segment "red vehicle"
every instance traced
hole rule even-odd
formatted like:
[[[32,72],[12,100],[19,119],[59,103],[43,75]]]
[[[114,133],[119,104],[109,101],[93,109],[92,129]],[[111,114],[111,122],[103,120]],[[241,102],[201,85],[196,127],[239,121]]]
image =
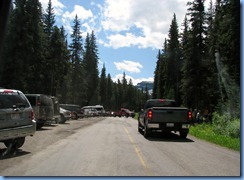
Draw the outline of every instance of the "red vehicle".
[[[122,108],[118,111],[113,113],[113,116],[116,117],[116,116],[121,117],[123,116],[129,118],[127,117],[131,117],[134,118],[135,114],[134,112],[129,110],[130,109]]]

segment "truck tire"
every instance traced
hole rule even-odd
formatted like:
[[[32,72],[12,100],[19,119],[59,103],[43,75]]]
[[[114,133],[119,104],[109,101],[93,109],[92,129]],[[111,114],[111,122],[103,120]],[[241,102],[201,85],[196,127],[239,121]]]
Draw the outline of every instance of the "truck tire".
[[[187,137],[188,133],[187,131],[180,131],[180,137],[184,139]]]
[[[147,138],[150,136],[150,131],[147,126],[147,124],[148,123],[144,122],[144,137]]]
[[[66,121],[63,114],[62,116],[61,114],[60,121],[59,123],[64,124]]]
[[[142,125],[141,127],[140,123],[138,119],[138,132],[141,133],[142,133]]]
[[[15,148],[19,148],[22,147],[25,141],[25,137],[19,137],[21,138],[17,138],[12,140],[5,141],[4,144],[7,148],[9,147],[10,143],[13,143],[13,146],[15,146]]]
[[[39,123],[37,123],[36,128],[38,130],[39,130],[43,127],[45,123],[43,122]]]

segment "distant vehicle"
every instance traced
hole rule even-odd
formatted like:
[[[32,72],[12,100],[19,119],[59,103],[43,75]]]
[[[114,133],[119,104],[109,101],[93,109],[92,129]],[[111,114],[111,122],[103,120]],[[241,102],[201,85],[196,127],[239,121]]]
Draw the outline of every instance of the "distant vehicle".
[[[88,116],[87,115],[89,116],[89,111],[93,111],[96,110],[98,115],[101,116],[105,116],[106,114],[103,106],[101,105],[97,105],[93,106],[86,106],[82,107],[82,111],[84,112],[84,116]]]
[[[189,131],[192,115],[191,111],[190,111],[186,108],[182,107],[178,107],[175,101],[174,100],[164,99],[151,99],[146,102],[143,110],[139,113],[138,122],[138,131],[141,132],[143,128],[144,132],[144,137],[149,137],[153,130],[161,130],[167,132],[176,131],[174,132],[179,131],[180,135],[182,138],[186,138]]]
[[[37,129],[41,129],[44,125],[45,123],[54,121],[54,108],[52,99],[50,96],[42,94],[25,94],[29,101],[33,109],[35,114],[35,118],[37,123]]]
[[[99,116],[99,112],[95,109],[90,109],[88,112],[88,114],[91,114],[89,115],[94,117],[95,116]]]
[[[61,118],[59,122],[60,123],[62,124],[66,122],[66,121],[71,119],[71,111],[65,109],[61,107],[60,108],[60,114]]]
[[[72,104],[59,104],[59,106],[67,110],[71,111],[71,119],[76,120],[79,118],[82,118],[83,117],[83,113],[81,109],[81,106]]]
[[[20,91],[19,90],[5,89],[1,89],[0,87],[0,142],[4,143],[6,147],[14,146],[15,148],[19,148],[24,144],[26,135],[27,136],[33,136],[36,130],[36,123],[33,110],[28,100],[24,94]]]
[[[113,116],[116,117],[116,116],[121,117],[123,116],[129,118],[127,117],[131,117],[134,118],[135,114],[134,112],[129,110],[130,109],[122,108],[118,111],[117,112],[113,112]]]

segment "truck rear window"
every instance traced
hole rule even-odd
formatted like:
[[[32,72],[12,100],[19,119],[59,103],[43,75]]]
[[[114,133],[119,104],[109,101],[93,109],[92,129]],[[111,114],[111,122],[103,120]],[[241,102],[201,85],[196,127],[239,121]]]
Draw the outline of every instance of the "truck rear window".
[[[153,101],[148,101],[146,104],[144,109],[147,109],[153,107],[178,107],[176,102],[174,101],[167,101],[159,100],[155,100]]]

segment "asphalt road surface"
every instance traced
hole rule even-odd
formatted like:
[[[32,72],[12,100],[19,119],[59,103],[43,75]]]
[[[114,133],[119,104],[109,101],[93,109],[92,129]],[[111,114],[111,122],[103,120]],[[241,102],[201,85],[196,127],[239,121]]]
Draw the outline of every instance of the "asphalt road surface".
[[[137,130],[137,121],[131,118],[107,117],[97,118],[90,118],[68,121],[64,124],[46,126],[32,137],[28,137],[23,147],[14,155],[1,159],[0,176],[240,176],[240,152],[233,151],[198,139],[188,135],[187,139],[181,139],[178,134],[162,135],[159,131],[147,140]],[[0,149],[2,152],[5,147],[1,142]]]

